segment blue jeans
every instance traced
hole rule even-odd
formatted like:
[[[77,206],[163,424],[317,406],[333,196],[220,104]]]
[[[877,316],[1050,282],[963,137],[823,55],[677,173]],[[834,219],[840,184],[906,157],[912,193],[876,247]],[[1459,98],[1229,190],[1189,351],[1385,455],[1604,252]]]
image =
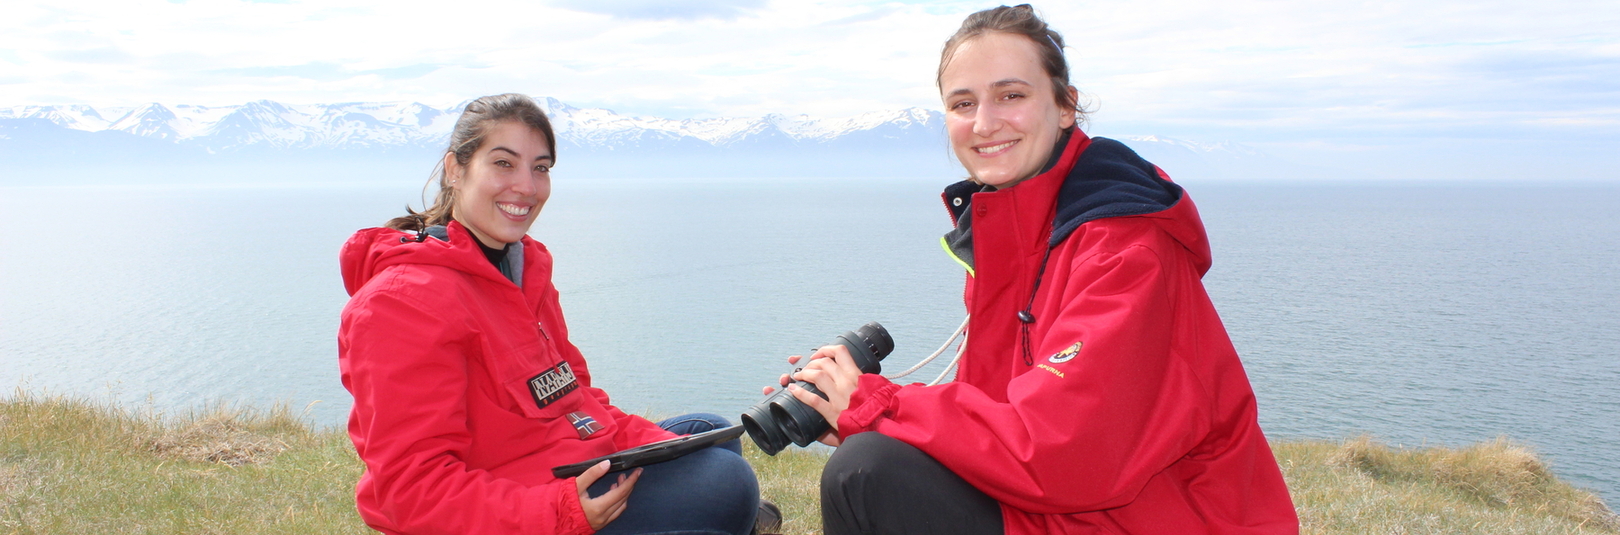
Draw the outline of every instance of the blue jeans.
[[[644,466],[642,475],[630,495],[624,512],[597,533],[608,535],[642,533],[679,534],[723,534],[748,535],[752,530],[760,499],[758,484],[752,469],[741,456],[740,440],[731,440],[670,461]],[[659,422],[660,427],[681,435],[698,433],[729,426],[729,421],[717,415],[698,413],[680,416]],[[587,491],[594,497],[607,492],[618,474],[608,474],[592,485]]]

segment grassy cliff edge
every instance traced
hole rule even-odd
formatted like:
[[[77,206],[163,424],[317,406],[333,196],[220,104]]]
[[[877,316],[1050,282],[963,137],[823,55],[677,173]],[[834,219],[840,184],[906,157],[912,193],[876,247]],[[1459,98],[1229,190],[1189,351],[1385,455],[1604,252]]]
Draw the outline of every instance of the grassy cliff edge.
[[[131,533],[370,533],[354,510],[352,488],[362,470],[343,429],[313,429],[285,405],[261,411],[224,407],[178,417],[140,414],[77,399],[34,396],[21,392],[0,403],[0,534]],[[1272,446],[1287,478],[1305,533],[1385,533],[1620,534],[1620,520],[1594,495],[1559,481],[1530,449],[1501,439],[1461,448],[1397,449],[1360,437],[1342,441],[1275,441]],[[783,507],[786,533],[815,533],[819,527],[817,481],[825,454],[795,449],[769,458],[745,443],[748,459],[756,469],[766,496]]]

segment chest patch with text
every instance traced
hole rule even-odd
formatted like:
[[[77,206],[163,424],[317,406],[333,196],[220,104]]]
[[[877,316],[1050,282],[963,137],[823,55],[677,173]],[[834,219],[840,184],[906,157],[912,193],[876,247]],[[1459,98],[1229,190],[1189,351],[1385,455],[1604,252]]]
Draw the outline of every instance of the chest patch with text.
[[[543,408],[579,387],[576,376],[567,362],[561,362],[556,366],[543,372],[528,380],[528,385],[538,408]]]

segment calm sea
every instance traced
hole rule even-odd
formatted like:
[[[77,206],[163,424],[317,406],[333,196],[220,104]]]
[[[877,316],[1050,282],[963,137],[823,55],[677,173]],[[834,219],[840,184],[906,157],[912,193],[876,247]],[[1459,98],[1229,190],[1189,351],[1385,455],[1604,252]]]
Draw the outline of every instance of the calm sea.
[[[1205,280],[1247,367],[1260,401],[1262,424],[1272,438],[1337,438],[1366,432],[1396,445],[1465,444],[1503,436],[1534,446],[1566,478],[1620,500],[1620,227],[1620,184],[1338,183],[1188,183],[1212,237],[1216,264]],[[338,247],[354,229],[378,224],[419,198],[419,182],[386,185],[0,188],[0,211],[20,223],[0,238],[0,386],[81,395],[174,413],[216,401],[259,406],[286,401],[321,425],[342,424],[350,402],[337,377],[334,338],[345,298],[335,261]],[[961,269],[945,258],[936,240],[948,226],[935,182],[908,180],[560,180],[533,233],[556,253],[557,281],[574,339],[591,361],[594,378],[627,410],[666,414],[697,410],[737,415],[787,366],[784,361],[866,321],[882,321],[898,341],[888,368],[899,370],[936,348],[961,319]],[[937,375],[938,363],[916,377]]]

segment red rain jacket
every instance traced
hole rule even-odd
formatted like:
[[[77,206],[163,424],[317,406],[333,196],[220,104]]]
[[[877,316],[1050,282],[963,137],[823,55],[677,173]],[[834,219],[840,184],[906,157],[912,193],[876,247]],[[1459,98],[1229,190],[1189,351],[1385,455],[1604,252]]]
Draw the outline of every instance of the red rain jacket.
[[[340,379],[355,399],[347,429],[366,468],[356,488],[358,510],[368,525],[383,532],[421,534],[592,533],[579,502],[574,479],[555,480],[551,468],[674,436],[651,422],[613,407],[604,391],[592,387],[585,360],[569,339],[552,280],[552,259],[543,244],[523,238],[522,288],[506,278],[489,262],[466,229],[452,221],[448,242],[385,228],[361,229],[344,245],[340,257],[345,286],[352,297],[343,310],[339,338]],[[577,423],[580,413],[595,421],[599,429],[583,438],[592,426]]]
[[[971,255],[965,298],[970,317],[967,346],[956,381],[938,386],[897,385],[874,373],[862,376],[848,410],[839,419],[840,436],[875,430],[919,448],[1001,503],[1007,533],[1124,533],[1203,534],[1298,533],[1298,521],[1281,473],[1257,422],[1256,401],[1238,357],[1200,281],[1210,266],[1209,244],[1194,204],[1162,172],[1117,142],[1103,138],[1092,140],[1075,129],[1049,169],[1006,190],[983,192],[969,182],[953,186],[945,196],[954,216],[970,218],[956,233],[958,256]],[[1030,303],[1034,320],[1024,337],[1018,316]],[[971,226],[971,245],[958,233]]]

